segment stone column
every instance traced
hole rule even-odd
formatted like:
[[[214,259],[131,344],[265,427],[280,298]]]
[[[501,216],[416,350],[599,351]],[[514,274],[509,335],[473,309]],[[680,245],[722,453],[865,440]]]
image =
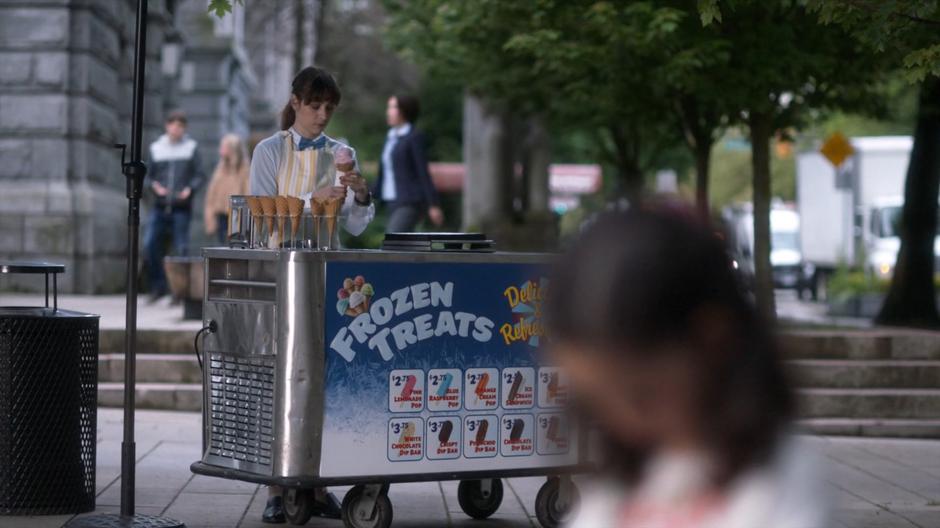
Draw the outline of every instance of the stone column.
[[[0,258],[51,261],[66,264],[67,272],[59,281],[60,291],[84,293],[117,292],[123,288],[126,247],[126,202],[118,152],[112,144],[129,141],[129,127],[122,126],[120,109],[130,101],[122,86],[119,75],[133,46],[133,9],[128,1],[65,0],[53,3],[0,5]],[[23,278],[13,285],[18,288],[37,289],[43,285]],[[159,15],[163,2],[151,2],[151,9]],[[149,37],[159,41],[160,32],[154,29]]]

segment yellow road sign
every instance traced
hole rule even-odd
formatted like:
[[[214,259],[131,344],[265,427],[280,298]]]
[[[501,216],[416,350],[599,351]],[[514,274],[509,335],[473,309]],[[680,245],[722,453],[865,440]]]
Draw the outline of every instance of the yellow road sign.
[[[836,132],[829,136],[820,148],[820,153],[825,157],[837,168],[841,166],[845,160],[854,154],[854,150],[849,141],[843,134]]]

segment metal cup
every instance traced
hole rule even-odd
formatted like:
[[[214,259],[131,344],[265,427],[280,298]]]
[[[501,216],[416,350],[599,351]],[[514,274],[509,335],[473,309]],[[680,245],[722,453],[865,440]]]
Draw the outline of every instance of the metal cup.
[[[236,248],[246,248],[251,247],[251,217],[250,210],[247,204],[246,196],[242,195],[234,195],[230,197],[230,204],[226,237],[229,247]]]

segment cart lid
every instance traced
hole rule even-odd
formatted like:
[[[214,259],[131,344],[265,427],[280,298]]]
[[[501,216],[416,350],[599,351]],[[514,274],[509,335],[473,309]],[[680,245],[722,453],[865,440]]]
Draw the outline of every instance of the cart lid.
[[[495,252],[495,244],[482,233],[387,233],[382,246],[382,250],[424,252]]]

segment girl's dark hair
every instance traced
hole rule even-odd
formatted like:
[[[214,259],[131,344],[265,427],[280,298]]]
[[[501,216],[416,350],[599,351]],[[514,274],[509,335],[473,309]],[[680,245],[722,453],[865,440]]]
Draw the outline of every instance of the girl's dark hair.
[[[396,99],[399,113],[404,120],[409,123],[413,123],[417,121],[420,113],[420,106],[417,98],[411,95],[404,94],[402,95],[396,95],[392,96]]]
[[[310,66],[301,70],[293,79],[291,93],[295,96],[304,104],[309,104],[315,101],[330,103],[338,105],[341,99],[341,93],[335,80],[330,73],[325,70]],[[281,129],[286,130],[291,127],[295,120],[296,116],[289,100],[281,112]]]
[[[719,462],[715,482],[723,486],[744,469],[766,461],[793,412],[793,399],[778,359],[777,349],[768,324],[762,319],[741,288],[722,240],[697,216],[684,207],[657,205],[646,208],[602,215],[557,262],[546,312],[551,339],[582,345],[579,350],[605,355],[610,359],[625,358],[641,359],[663,354],[683,354],[682,359],[693,363],[701,378],[700,410],[701,424],[709,449]],[[629,483],[638,479],[648,456],[647,447],[626,445],[611,438],[613,465]],[[700,342],[703,312],[718,313],[726,327],[719,342]]]

